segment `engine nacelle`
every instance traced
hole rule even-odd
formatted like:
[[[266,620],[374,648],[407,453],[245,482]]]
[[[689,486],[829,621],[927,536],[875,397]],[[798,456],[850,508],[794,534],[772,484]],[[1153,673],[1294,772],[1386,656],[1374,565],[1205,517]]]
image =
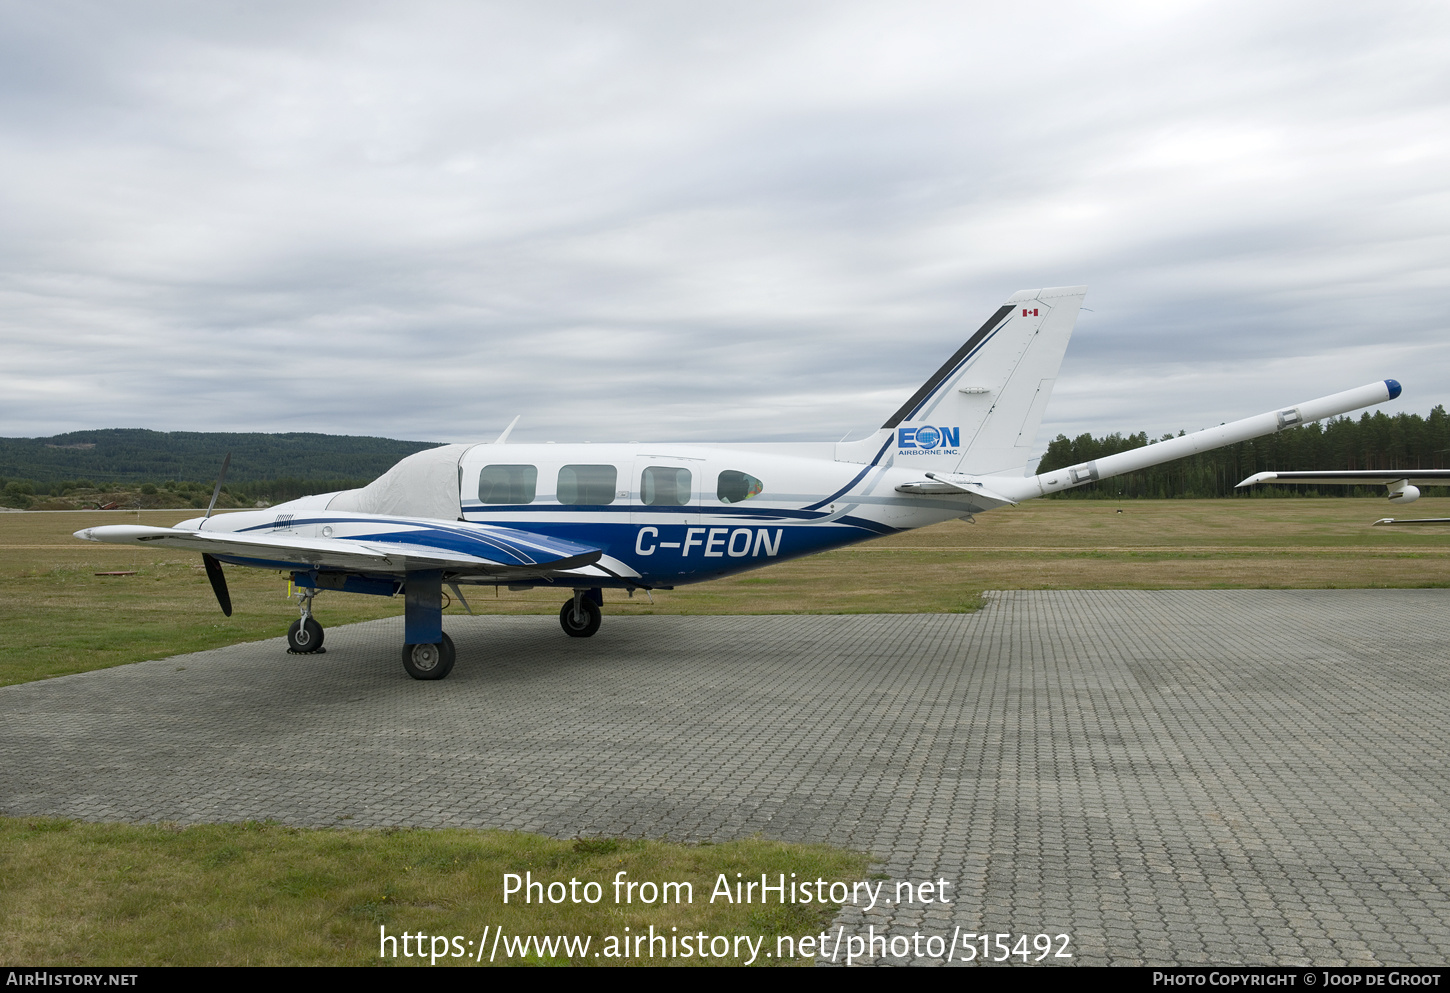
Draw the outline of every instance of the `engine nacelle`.
[[[1387,485],[1389,501],[1407,504],[1416,501],[1420,496],[1420,491],[1417,487],[1408,484],[1408,480],[1401,480]]]

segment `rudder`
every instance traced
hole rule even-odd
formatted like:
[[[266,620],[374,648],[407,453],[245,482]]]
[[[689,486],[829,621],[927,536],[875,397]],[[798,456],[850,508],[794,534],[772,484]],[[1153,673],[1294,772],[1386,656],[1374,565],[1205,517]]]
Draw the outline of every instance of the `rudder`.
[[[1018,291],[882,426],[893,435],[882,455],[899,465],[920,465],[924,470],[978,474],[1007,473],[1025,468],[1087,287],[1075,286]]]

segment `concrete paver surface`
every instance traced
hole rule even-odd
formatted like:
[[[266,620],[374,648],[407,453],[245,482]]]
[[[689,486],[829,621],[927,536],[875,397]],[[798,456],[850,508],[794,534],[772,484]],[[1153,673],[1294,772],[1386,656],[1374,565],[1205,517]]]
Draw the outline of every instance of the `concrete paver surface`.
[[[329,629],[325,656],[287,656],[275,640],[0,689],[0,812],[103,820],[201,822],[269,818],[296,825],[502,827],[562,836],[617,835],[717,841],[755,834],[866,849],[893,880],[949,880],[952,904],[844,910],[846,932],[1071,934],[1076,963],[1442,964],[1450,959],[1450,840],[1447,836],[1450,590],[1324,590],[1318,591],[1116,591],[996,593],[978,615],[609,617],[593,640],[566,639],[552,617],[447,618],[459,661],[447,680],[417,683],[401,670],[401,619]]]

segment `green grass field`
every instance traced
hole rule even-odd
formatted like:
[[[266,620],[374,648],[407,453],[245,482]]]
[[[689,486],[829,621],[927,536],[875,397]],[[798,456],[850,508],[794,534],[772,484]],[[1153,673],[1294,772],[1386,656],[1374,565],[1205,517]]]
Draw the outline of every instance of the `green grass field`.
[[[378,931],[474,936],[501,925],[508,933],[592,935],[594,948],[624,927],[726,934],[799,935],[818,930],[832,908],[775,913],[713,905],[661,908],[520,908],[499,903],[503,872],[605,881],[622,868],[634,879],[688,879],[707,890],[718,872],[793,872],[844,880],[867,879],[865,855],[764,841],[693,847],[660,842],[564,841],[494,832],[300,830],[276,825],[143,826],[0,818],[0,961],[30,964],[376,964]],[[1212,501],[1041,501],[772,567],[727,580],[633,599],[609,592],[605,614],[669,614],[957,612],[977,609],[989,589],[1434,587],[1450,585],[1450,528],[1372,529],[1370,522],[1393,513],[1383,499],[1257,499]],[[281,575],[229,568],[235,613],[221,616],[197,558],[168,550],[96,545],[70,537],[81,526],[137,520],[136,513],[0,513],[0,684],[9,684],[281,635],[297,614]],[[317,600],[318,615],[329,626],[401,613],[401,601],[328,593]],[[477,612],[553,614],[564,596],[485,590],[473,602]],[[1450,516],[1450,498],[1423,499],[1402,516]],[[189,515],[184,510],[142,512],[143,523],[169,524]],[[587,957],[581,964],[619,964],[619,960]]]
[[[768,875],[850,882],[870,879],[865,856],[833,848],[755,840],[700,846],[606,839],[567,841],[496,831],[383,831],[303,830],[267,824],[169,826],[93,824],[30,818],[0,819],[0,962],[8,964],[289,965],[434,965],[402,953],[385,961],[379,956],[382,933],[460,936],[461,944],[446,943],[437,965],[476,965],[477,941],[501,928],[506,936],[590,936],[589,952],[572,956],[574,965],[650,965],[649,957],[611,958],[607,939],[640,932],[765,937],[755,965],[780,964],[762,954],[776,948],[776,935],[816,935],[830,922],[837,905],[747,905],[708,900],[720,874]],[[596,904],[566,898],[563,904],[503,904],[503,874],[528,872],[535,880],[601,884]],[[612,882],[622,870],[627,882],[690,882],[692,902],[641,902],[638,889],[616,904]],[[527,957],[497,957],[493,964],[571,964],[565,954],[539,955],[536,946]],[[745,963],[733,953],[722,958],[679,957],[672,964],[741,964]]]
[[[1373,528],[1369,523],[1394,511],[1385,500],[1287,498],[1195,501],[1038,501],[980,516],[975,524],[957,521],[766,568],[725,580],[632,598],[609,590],[605,614],[664,614],[959,612],[978,609],[984,589],[1420,587],[1450,584],[1450,528]],[[225,619],[215,604],[198,556],[162,549],[103,545],[75,540],[71,533],[89,524],[130,521],[169,526],[188,511],[0,514],[0,685],[280,636],[297,615],[281,574],[229,567],[234,615]],[[401,599],[325,593],[316,602],[317,615],[326,627],[402,613]],[[553,614],[565,598],[563,593],[497,591],[485,586],[469,599],[476,612]],[[1399,516],[1450,516],[1450,498],[1425,498]],[[130,577],[97,575],[132,570]]]

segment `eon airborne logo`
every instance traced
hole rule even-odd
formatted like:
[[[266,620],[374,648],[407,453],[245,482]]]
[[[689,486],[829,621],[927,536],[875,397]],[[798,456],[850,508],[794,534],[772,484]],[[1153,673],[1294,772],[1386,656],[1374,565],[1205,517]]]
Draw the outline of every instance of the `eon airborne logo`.
[[[922,426],[920,427],[903,427],[898,429],[898,447],[931,450],[959,447],[960,427],[944,427]]]

